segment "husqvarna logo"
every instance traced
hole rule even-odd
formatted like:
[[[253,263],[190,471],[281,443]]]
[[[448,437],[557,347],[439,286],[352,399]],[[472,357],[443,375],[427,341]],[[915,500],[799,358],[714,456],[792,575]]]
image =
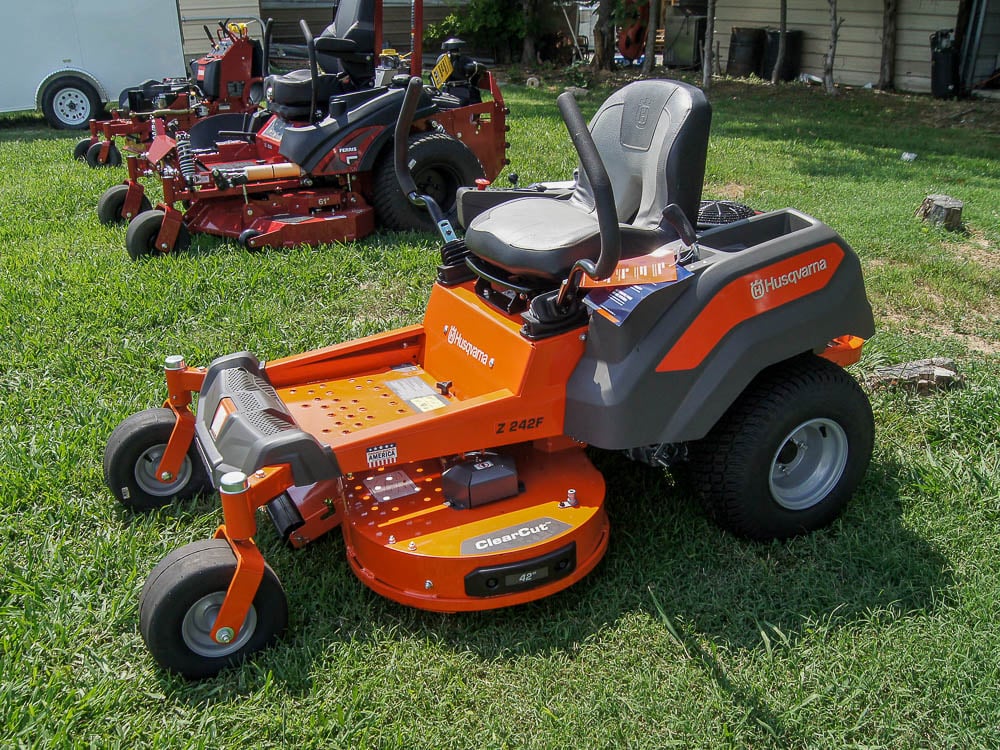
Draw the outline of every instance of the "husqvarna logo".
[[[750,295],[755,300],[761,300],[769,293],[786,286],[796,284],[801,280],[826,270],[828,266],[826,258],[821,258],[792,271],[780,275],[753,279],[750,284]]]
[[[636,115],[635,122],[637,128],[644,128],[648,122],[651,105],[651,99],[647,98],[644,98],[640,100]]]
[[[447,332],[447,341],[449,345],[455,346],[469,356],[486,366],[490,366],[491,359],[488,354],[464,338],[456,326],[450,325]]]

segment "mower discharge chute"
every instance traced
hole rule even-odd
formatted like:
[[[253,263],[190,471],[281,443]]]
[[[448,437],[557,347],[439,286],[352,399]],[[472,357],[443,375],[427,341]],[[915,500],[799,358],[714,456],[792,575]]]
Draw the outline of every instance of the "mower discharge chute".
[[[311,70],[266,78],[264,85],[268,111],[250,116],[218,116],[198,122],[187,132],[168,133],[161,120],[153,119],[155,136],[146,153],[128,160],[129,180],[106,191],[97,207],[102,223],[130,221],[125,247],[133,258],[184,249],[193,231],[233,238],[250,248],[344,241],[363,237],[379,226],[400,230],[433,228],[425,214],[411,205],[399,191],[392,164],[392,136],[408,79],[400,56],[385,50],[366,87],[361,85],[366,63],[354,59],[357,42],[328,36],[314,39],[303,21]],[[416,182],[450,211],[458,188],[496,177],[506,163],[506,105],[492,73],[463,54],[457,40],[450,40],[434,71],[446,70],[423,95],[407,138]],[[139,178],[149,175],[162,180],[164,201],[153,211]],[[322,72],[335,64],[343,67],[336,74]]]
[[[158,663],[191,679],[211,675],[271,643],[287,625],[287,606],[280,582],[257,548],[256,509],[266,508],[280,537],[300,548],[340,525],[350,567],[365,585],[397,602],[428,610],[455,612],[511,606],[554,594],[586,576],[605,554],[610,532],[604,505],[605,481],[584,452],[585,445],[619,451],[654,467],[683,466],[712,516],[733,532],[756,539],[784,538],[825,526],[839,515],[864,474],[872,451],[873,421],[867,397],[842,366],[856,361],[874,326],[856,254],[831,228],[793,209],[771,212],[698,234],[692,229],[702,185],[711,108],[700,89],[666,79],[631,83],[608,99],[588,126],[568,93],[558,100],[582,165],[576,186],[560,199],[503,193],[471,222],[459,240],[433,196],[423,195],[408,170],[405,137],[423,91],[417,79],[411,83],[397,129],[395,166],[403,193],[430,212],[446,241],[423,323],[266,363],[245,352],[218,358],[208,368],[188,366],[179,355],[166,360],[166,405],[128,417],[111,435],[104,460],[105,481],[123,505],[145,510],[214,486],[220,490],[224,520],[213,540],[192,543],[169,554],[151,573],[141,595],[140,630]]]
[[[246,24],[221,21],[214,35],[204,26],[211,48],[207,55],[191,61],[191,77],[149,81],[121,92],[118,109],[113,109],[110,120],[90,120],[90,137],[78,141],[73,150],[74,159],[86,161],[90,167],[119,166],[122,162],[122,154],[115,140],[128,153],[139,155],[145,152],[156,134],[154,121],[159,120],[161,130],[187,131],[200,120],[221,113],[244,114],[257,110],[263,98],[263,81],[267,71],[271,33],[271,20],[264,24],[261,42],[251,38]]]

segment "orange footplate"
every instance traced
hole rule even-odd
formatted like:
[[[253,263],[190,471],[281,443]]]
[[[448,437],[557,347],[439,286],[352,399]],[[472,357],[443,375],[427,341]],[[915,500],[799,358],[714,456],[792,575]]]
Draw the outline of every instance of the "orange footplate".
[[[373,590],[400,603],[424,609],[449,612],[499,608],[544,597],[569,586],[591,571],[604,554],[608,538],[608,522],[603,506],[604,480],[579,446],[550,454],[525,444],[503,448],[502,453],[515,459],[522,491],[511,497],[469,509],[456,508],[444,498],[441,472],[449,466],[437,459],[390,467],[380,467],[345,478],[342,526],[350,565],[359,578]]]

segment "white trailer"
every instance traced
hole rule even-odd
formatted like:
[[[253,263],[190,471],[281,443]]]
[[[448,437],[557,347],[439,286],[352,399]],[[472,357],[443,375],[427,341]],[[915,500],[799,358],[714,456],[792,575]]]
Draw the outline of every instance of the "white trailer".
[[[0,96],[0,112],[41,109],[52,127],[68,129],[86,128],[90,119],[102,110],[104,102],[116,101],[121,90],[148,80],[185,75],[179,14],[176,2],[169,0],[20,0],[5,4],[4,25],[5,44],[0,45],[0,70],[4,70]]]

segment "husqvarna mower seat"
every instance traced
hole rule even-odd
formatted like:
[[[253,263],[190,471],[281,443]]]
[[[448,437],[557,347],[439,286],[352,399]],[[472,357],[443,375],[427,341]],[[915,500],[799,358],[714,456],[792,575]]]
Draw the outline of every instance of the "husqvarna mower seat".
[[[323,72],[317,78],[317,102],[327,102],[331,96],[370,85],[374,75],[375,42],[374,19],[374,0],[343,0],[337,7],[335,19],[315,40],[316,59]],[[264,84],[272,110],[285,117],[299,117],[307,114],[312,95],[312,76],[309,69],[300,69],[285,74],[269,76]],[[345,74],[347,78],[346,88],[344,81]]]
[[[710,104],[701,89],[679,82],[665,79],[634,82],[609,96],[588,125],[611,180],[622,237],[622,255],[639,255],[677,238],[672,229],[661,222],[663,208],[672,202],[679,205],[692,224],[696,223],[703,181],[711,114]],[[575,260],[599,257],[600,238],[593,191],[582,166],[579,181],[567,200],[532,196],[513,199],[486,210],[471,221],[464,238],[470,253],[511,274],[553,283],[565,279]]]

